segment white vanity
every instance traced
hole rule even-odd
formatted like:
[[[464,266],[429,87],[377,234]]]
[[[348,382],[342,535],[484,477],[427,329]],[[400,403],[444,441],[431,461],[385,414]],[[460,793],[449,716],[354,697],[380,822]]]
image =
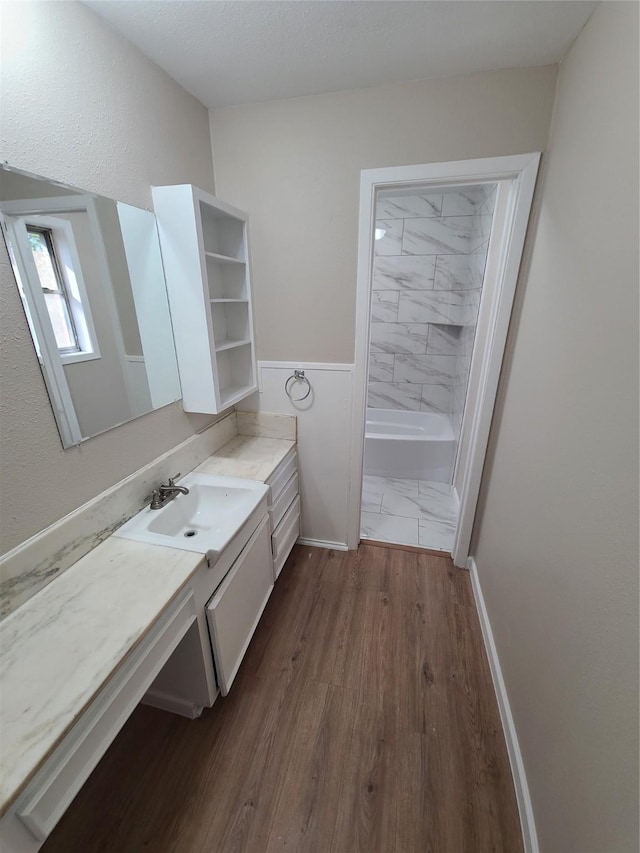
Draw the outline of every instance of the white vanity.
[[[179,483],[194,489],[191,502],[180,494],[151,520],[147,508],[57,578],[0,624],[0,639],[4,653],[0,717],[3,763],[0,797],[4,812],[0,824],[0,848],[8,853],[33,853],[39,849],[131,713],[140,701],[193,718],[229,692],[277,577],[299,533],[299,497],[295,441],[260,435],[259,415],[234,413],[214,428],[224,432],[226,420],[243,423],[248,434],[234,435]],[[199,515],[200,489],[209,484],[219,490],[228,486],[229,503],[245,500],[238,529],[221,516],[217,525]],[[135,534],[136,525],[146,528],[154,523],[151,539]],[[175,547],[179,537],[198,526],[197,535],[183,538],[187,549]],[[210,547],[217,535],[223,544],[218,552]],[[194,541],[202,535],[202,552]]]
[[[0,625],[0,849],[5,853],[36,853],[140,701],[192,718],[229,692],[278,576],[301,530],[295,417],[233,411],[0,557],[0,602],[7,617]],[[153,188],[159,231],[153,214],[35,176],[3,168],[0,219],[13,251],[15,274],[27,285],[20,290],[64,448],[181,398],[185,411],[219,414],[257,390],[248,223],[244,213],[192,186]],[[64,330],[42,293],[55,293],[68,308]],[[175,471],[192,472],[175,484],[163,484]],[[80,254],[82,227],[93,235]],[[47,270],[48,279],[36,262],[34,241]],[[78,233],[63,217],[73,210]]]

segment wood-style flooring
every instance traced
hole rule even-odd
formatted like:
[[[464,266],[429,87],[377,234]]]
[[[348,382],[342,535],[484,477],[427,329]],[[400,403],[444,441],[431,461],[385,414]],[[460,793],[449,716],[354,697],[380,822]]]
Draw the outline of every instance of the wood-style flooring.
[[[133,851],[192,853],[287,851],[294,853],[478,853],[522,850],[520,827],[507,754],[468,574],[455,568],[449,558],[362,544],[357,552],[346,553],[296,546],[281,574],[229,696],[193,721],[141,706],[134,713],[42,849],[43,853],[129,853]]]

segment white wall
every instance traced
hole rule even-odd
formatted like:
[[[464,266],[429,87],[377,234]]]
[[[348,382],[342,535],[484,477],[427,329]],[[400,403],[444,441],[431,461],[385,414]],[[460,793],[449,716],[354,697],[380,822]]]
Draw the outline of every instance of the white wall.
[[[354,358],[356,274],[360,170],[368,168],[540,151],[546,147],[555,90],[556,67],[493,72],[214,110],[210,118],[217,192],[221,197],[247,211],[250,217],[258,358],[275,362],[352,363]],[[347,542],[347,515],[344,502],[350,490],[349,467],[351,384],[344,386],[344,373],[318,367],[313,376],[314,386],[322,389],[314,413],[329,432],[314,434],[309,414],[299,415],[299,456],[302,481],[303,536],[331,542]],[[245,406],[270,411],[292,412],[281,387],[291,367],[274,368],[269,392],[249,398]],[[331,460],[338,446],[336,435],[341,436],[336,464]]]
[[[285,395],[284,384],[293,372],[291,365],[280,363],[259,363],[259,391],[235,407],[240,410],[270,412],[295,415],[297,419],[297,449],[299,461],[301,508],[301,536],[307,540],[346,548],[348,524],[351,416],[352,372],[351,365],[299,363],[295,366],[304,369],[311,386],[311,393],[305,401],[295,404]],[[291,383],[292,396],[299,397],[306,393],[307,388],[303,382]]]
[[[354,357],[357,238],[360,170],[370,168],[542,151],[546,145],[555,89],[556,67],[500,71],[227,108],[210,112],[217,193],[250,214],[259,359],[352,362]]]
[[[0,119],[1,158],[10,165],[142,207],[151,207],[151,185],[190,182],[210,191],[214,190],[207,111],[161,70],[81,3],[1,2],[2,108]],[[210,417],[185,415],[179,403],[150,414],[65,451],[61,445],[4,245],[0,245],[0,315],[2,343],[0,350],[0,480],[11,487],[0,491],[1,553],[9,549],[180,442],[210,421]]]
[[[151,184],[190,181],[209,191],[214,189],[206,110],[176,82],[80,2],[42,2],[3,0],[1,6],[2,38],[2,158],[12,166],[151,210]]]
[[[553,853],[627,853],[638,849],[638,292],[638,4],[609,2],[599,5],[562,66],[531,263],[513,325],[482,490],[482,509],[477,521],[473,547],[524,760],[541,849]]]

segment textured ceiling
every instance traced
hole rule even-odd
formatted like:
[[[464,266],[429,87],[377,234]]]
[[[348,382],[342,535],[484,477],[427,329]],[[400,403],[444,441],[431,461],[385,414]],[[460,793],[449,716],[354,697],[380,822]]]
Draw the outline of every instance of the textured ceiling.
[[[440,77],[493,69],[542,65],[560,61],[596,6],[597,2],[520,0],[453,2],[345,0],[236,0],[232,2],[205,0],[84,0],[89,6],[208,107],[284,98],[433,77]]]

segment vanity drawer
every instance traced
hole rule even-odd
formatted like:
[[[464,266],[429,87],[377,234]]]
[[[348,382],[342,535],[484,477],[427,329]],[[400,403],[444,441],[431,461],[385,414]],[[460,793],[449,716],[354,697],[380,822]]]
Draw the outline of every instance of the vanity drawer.
[[[212,598],[206,608],[219,686],[223,696],[228,694],[272,589],[274,585],[270,544],[270,528],[266,515],[262,522]]]
[[[273,503],[270,511],[271,525],[271,529],[275,531],[291,503],[298,494],[298,474],[294,473]]]
[[[270,487],[270,503],[272,507],[282,491],[288,483],[291,477],[297,470],[297,456],[295,448],[292,448],[269,478],[265,481]]]
[[[16,803],[14,812],[40,842],[46,839],[166,662],[196,619],[196,608],[193,593],[187,589],[170,606],[97,696]]]
[[[299,533],[300,500],[297,495],[277,527],[273,532],[272,537],[272,547],[274,562],[274,566],[276,565],[289,544],[291,538],[292,530],[297,531],[296,538]]]
[[[293,520],[284,532],[279,545],[277,557],[274,557],[273,566],[274,578],[277,579],[288,557],[300,534],[300,522],[299,515],[293,517]]]

